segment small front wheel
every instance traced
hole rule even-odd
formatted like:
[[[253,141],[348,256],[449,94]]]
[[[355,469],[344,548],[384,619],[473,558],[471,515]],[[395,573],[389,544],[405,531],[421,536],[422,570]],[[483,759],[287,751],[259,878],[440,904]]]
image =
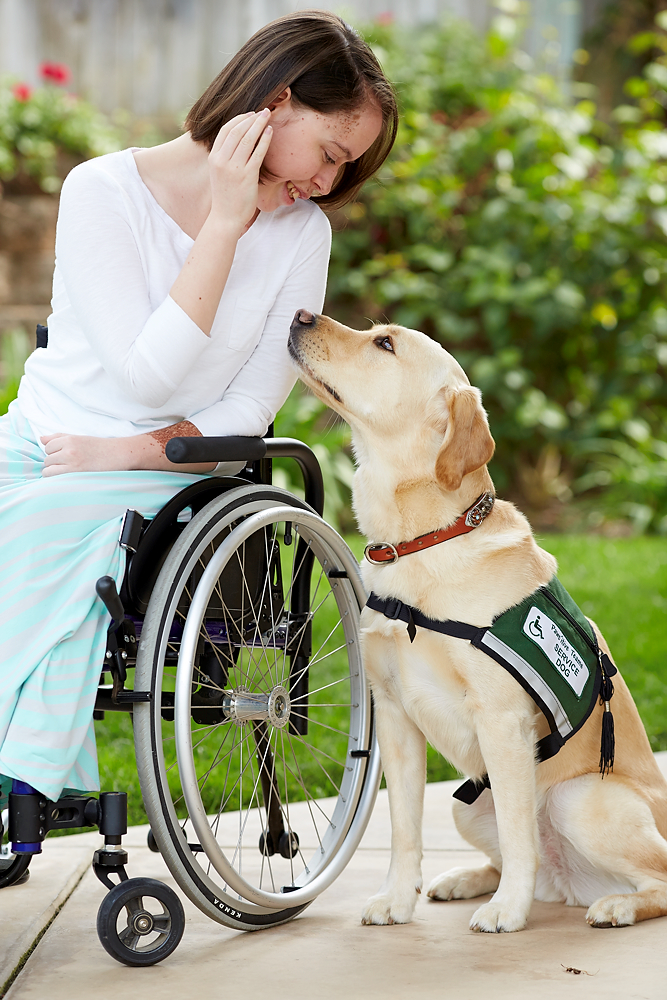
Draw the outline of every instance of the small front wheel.
[[[162,882],[149,878],[135,878],[121,882],[108,892],[99,909],[97,919],[97,931],[101,944],[114,959],[129,966],[147,966],[156,964],[170,955],[180,943],[185,928],[185,917],[183,907],[176,893]]]
[[[6,830],[8,823],[8,811],[4,810],[0,816],[0,889],[6,887],[19,884],[28,880],[29,876],[28,868],[34,855],[28,854],[14,854],[11,850],[11,845],[8,841]]]
[[[29,854],[21,854],[15,855],[10,853],[4,854],[0,854],[0,888],[19,884],[26,881],[29,877],[29,873],[28,869],[33,856]]]

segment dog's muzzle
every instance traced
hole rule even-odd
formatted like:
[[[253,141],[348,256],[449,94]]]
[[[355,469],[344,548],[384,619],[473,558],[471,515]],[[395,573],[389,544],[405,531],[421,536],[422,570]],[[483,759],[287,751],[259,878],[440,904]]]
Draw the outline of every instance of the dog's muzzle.
[[[299,342],[303,334],[315,327],[317,322],[317,316],[305,309],[298,309],[291,324],[288,340],[288,351],[292,358],[297,364],[301,365],[302,361],[300,356],[299,347]]]

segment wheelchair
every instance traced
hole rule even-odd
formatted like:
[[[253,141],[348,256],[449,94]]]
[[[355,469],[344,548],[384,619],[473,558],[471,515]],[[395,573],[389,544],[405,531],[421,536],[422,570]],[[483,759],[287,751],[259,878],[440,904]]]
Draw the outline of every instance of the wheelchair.
[[[346,867],[366,827],[382,777],[370,690],[364,673],[359,642],[359,617],[366,598],[356,558],[338,533],[323,520],[324,482],[316,457],[305,444],[290,438],[174,438],[166,448],[171,462],[239,462],[244,466],[236,475],[203,479],[181,490],[151,521],[128,509],[118,541],[128,555],[120,594],[110,576],[95,585],[111,616],[94,717],[117,711],[131,712],[141,793],[150,824],[149,847],[160,852],[181,891],[211,919],[238,930],[257,930],[288,922],[304,910]],[[105,841],[92,857],[95,873],[108,890],[97,915],[98,937],[109,954],[128,966],[154,965],[175,951],[184,931],[184,911],[173,889],[152,878],[128,878],[122,836],[127,830],[127,794],[119,791],[65,796],[53,803],[27,784],[14,782],[8,808],[8,839],[0,857],[0,887],[19,882],[49,831],[97,825]],[[272,459],[285,456],[297,460],[304,478],[305,500],[272,485]]]

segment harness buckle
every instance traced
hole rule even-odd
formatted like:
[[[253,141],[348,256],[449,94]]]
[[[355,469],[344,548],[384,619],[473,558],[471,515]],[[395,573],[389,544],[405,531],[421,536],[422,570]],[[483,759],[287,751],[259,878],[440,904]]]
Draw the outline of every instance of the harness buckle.
[[[388,618],[392,620],[399,620],[403,606],[404,608],[403,602],[397,599],[387,599],[383,613]]]
[[[387,563],[395,563],[399,557],[399,553],[394,545],[390,543],[369,543],[364,550],[364,556],[371,564],[375,565]],[[369,553],[375,550],[380,550],[383,549],[387,549],[391,550],[391,559],[374,560]]]
[[[474,506],[470,508],[466,514],[465,521],[466,526],[471,527],[475,527],[479,526],[492,510],[495,500],[494,494],[490,493],[485,493]]]

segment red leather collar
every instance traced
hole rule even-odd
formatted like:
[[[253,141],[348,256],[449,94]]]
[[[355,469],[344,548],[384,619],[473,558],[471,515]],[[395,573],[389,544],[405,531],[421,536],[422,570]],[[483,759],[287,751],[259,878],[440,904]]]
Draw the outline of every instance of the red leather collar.
[[[396,562],[399,557],[416,552],[469,532],[480,525],[492,510],[495,500],[494,493],[483,493],[448,529],[439,529],[420,536],[410,541],[404,541],[395,546],[390,543],[371,543],[366,546],[364,553],[366,559],[373,564],[392,563]]]

